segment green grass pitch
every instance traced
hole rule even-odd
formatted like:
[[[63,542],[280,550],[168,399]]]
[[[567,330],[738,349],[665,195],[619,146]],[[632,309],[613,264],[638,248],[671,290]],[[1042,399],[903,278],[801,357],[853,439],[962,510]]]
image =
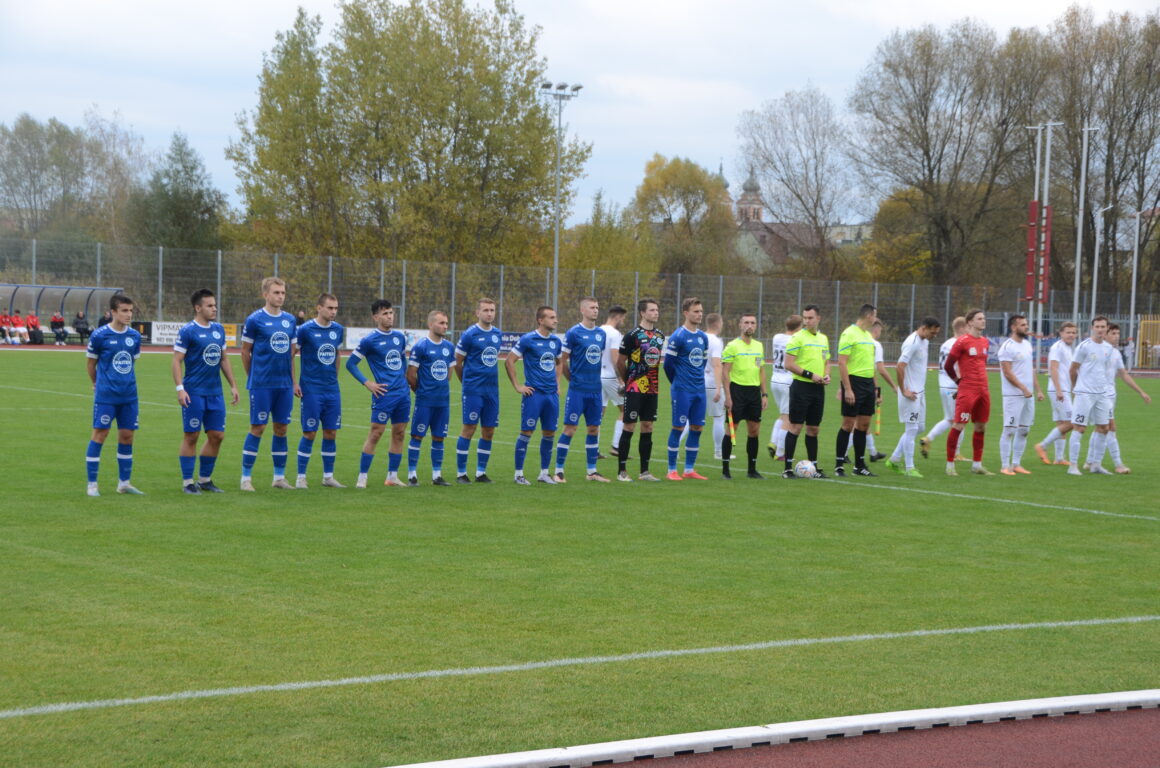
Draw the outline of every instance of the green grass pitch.
[[[720,480],[707,445],[700,463],[710,482],[598,485],[582,481],[583,443],[569,456],[571,484],[518,488],[510,481],[518,399],[506,384],[489,486],[431,488],[426,443],[418,489],[384,488],[385,441],[366,491],[319,488],[320,458],[314,455],[309,491],[271,490],[268,432],[255,474],[258,494],[236,492],[246,411],[233,407],[216,479],[228,494],[190,498],[178,492],[179,415],[164,353],[139,360],[141,410],[134,478],[146,497],[116,496],[113,446],[103,452],[101,499],[84,496],[84,455],[92,403],[82,353],[21,352],[0,353],[0,434],[4,437],[0,537],[0,763],[16,766],[373,766],[827,716],[1048,696],[1160,687],[1160,621],[861,640],[218,696],[42,714],[12,714],[30,707],[219,689],[817,638],[1160,615],[1160,461],[1155,445],[1158,410],[1122,388],[1117,413],[1129,476],[1072,478],[1027,456],[1027,477],[944,477],[938,445],[922,480],[890,476],[841,482]],[[338,478],[353,486],[368,413],[368,395],[343,372],[345,419],[339,439]],[[879,447],[888,453],[899,435],[893,400],[886,399]],[[838,410],[831,400],[821,438],[823,467],[829,468]],[[1044,402],[1031,436],[1043,437],[1051,416]],[[991,431],[986,464],[997,470],[997,432]],[[763,427],[761,470],[775,473]],[[457,403],[446,458],[453,475]],[[659,471],[665,455],[663,428],[653,454]],[[300,430],[290,427],[290,468]],[[529,469],[538,465],[537,436],[529,453]],[[932,401],[927,426],[942,414]],[[1160,398],[1158,381],[1142,384]]]

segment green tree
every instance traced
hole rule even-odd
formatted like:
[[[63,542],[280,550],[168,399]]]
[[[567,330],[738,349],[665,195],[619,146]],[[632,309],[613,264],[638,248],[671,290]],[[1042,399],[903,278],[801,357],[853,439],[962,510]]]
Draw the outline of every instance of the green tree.
[[[300,12],[292,30],[282,33],[263,67],[257,110],[238,119],[241,136],[227,152],[239,171],[252,241],[270,249],[451,261],[527,263],[541,242],[554,198],[555,135],[552,115],[537,95],[546,63],[535,54],[538,30],[530,30],[507,2],[497,2],[493,10],[475,9],[462,0],[415,0],[399,5],[383,0],[352,0],[341,5],[341,20],[330,44],[319,46],[320,20]],[[561,170],[565,190],[578,176],[590,148],[573,140],[563,148]]]
[[[137,242],[144,244],[159,244],[169,247],[195,249],[215,249],[223,246],[222,227],[226,206],[225,196],[214,187],[201,157],[182,134],[174,133],[167,154],[153,173],[146,187],[136,194],[130,207],[133,231]]]
[[[561,256],[561,266],[573,269],[596,269],[604,271],[642,272],[654,272],[657,266],[656,249],[650,228],[641,224],[628,210],[623,210],[614,204],[606,203],[602,191],[595,196],[592,212],[588,221],[574,228],[569,234],[570,247]]]

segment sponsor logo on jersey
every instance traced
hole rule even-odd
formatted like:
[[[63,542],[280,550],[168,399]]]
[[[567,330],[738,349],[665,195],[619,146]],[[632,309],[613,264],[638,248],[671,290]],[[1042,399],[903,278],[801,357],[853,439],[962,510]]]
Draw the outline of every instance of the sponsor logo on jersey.
[[[388,370],[395,371],[401,370],[403,366],[402,354],[396,349],[392,349],[387,351],[384,357],[384,363]]]
[[[203,363],[209,366],[216,366],[220,364],[222,355],[222,350],[220,346],[216,344],[210,344],[203,349],[202,356]]]
[[[258,416],[258,420],[263,423],[268,420],[268,411],[259,411]]]
[[[644,353],[644,359],[646,364],[650,367],[656,367],[659,363],[662,355],[659,347],[649,346]]]
[[[425,433],[427,429],[427,425],[421,422],[414,424],[415,431],[421,434]]]
[[[450,355],[450,351],[445,347],[443,347],[442,352],[443,357],[447,357]]]
[[[334,341],[337,337],[337,335],[335,331],[330,331],[329,334],[329,338]]]
[[[600,362],[603,352],[602,348],[596,345],[590,345],[586,348],[585,355],[587,362],[594,365]]]
[[[388,414],[384,411],[380,411],[375,413],[375,417],[377,421],[384,423],[388,420]]]
[[[474,421],[478,421],[479,417],[479,413],[475,411],[471,411],[469,414],[469,419],[474,422]]]
[[[133,363],[132,355],[124,350],[116,353],[112,359],[112,367],[118,373],[124,375],[128,374],[132,371]]]
[[[497,335],[493,334],[491,337],[491,341],[494,345],[499,343],[499,338]]]
[[[701,347],[697,346],[690,349],[688,357],[688,360],[690,364],[696,367],[701,367],[704,363],[704,351]]]
[[[482,351],[480,356],[480,360],[486,367],[494,367],[497,365],[499,352],[497,348],[489,346]]]
[[[109,414],[102,414],[99,420],[101,424],[107,426],[111,423],[112,419]]]
[[[271,335],[269,344],[274,353],[283,354],[289,351],[290,347],[290,337],[285,333],[280,331]]]
[[[442,360],[436,360],[431,365],[430,371],[434,379],[438,381],[443,381],[447,379],[448,375],[448,366],[446,362]]]
[[[318,348],[317,358],[322,365],[329,366],[334,364],[337,356],[336,348],[330,344],[324,344]]]
[[[221,334],[217,331],[213,331],[212,335],[215,340],[220,340],[221,338]]]
[[[551,371],[555,368],[556,362],[556,358],[554,354],[550,352],[548,352],[541,355],[539,363],[541,370],[546,372]]]
[[[281,324],[283,328],[288,328],[290,327],[290,323],[286,320],[282,320]]]

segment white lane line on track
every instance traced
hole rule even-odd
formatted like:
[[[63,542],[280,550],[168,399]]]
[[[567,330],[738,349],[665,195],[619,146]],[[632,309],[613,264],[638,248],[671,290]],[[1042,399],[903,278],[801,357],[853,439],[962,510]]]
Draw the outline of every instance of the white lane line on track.
[[[974,500],[997,504],[1003,504],[1061,511],[1071,511],[1103,516],[1153,521],[1160,522],[1160,517],[1109,512],[1105,511],[1022,500],[965,494],[902,486],[873,483],[863,483],[846,480],[834,480],[839,484],[884,490],[890,490],[961,499]]]
[[[444,669],[321,680],[186,691],[141,697],[58,703],[4,710],[0,710],[0,720],[31,716],[179,701],[228,697],[251,694],[369,685],[408,680],[505,674],[557,668],[600,665],[625,662],[716,654],[727,654],[820,645],[977,634],[999,632],[1060,629],[1149,623],[1160,621],[1160,614],[1128,617],[1046,622],[997,624],[955,628],[931,629],[818,638],[804,638],[770,641],[747,644],[683,649],[649,651],[616,655],[568,658],[503,665]]]

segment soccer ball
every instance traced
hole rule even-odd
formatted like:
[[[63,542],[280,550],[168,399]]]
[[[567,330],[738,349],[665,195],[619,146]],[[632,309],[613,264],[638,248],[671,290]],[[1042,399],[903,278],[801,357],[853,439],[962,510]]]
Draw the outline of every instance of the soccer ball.
[[[809,478],[814,476],[816,472],[816,468],[813,462],[806,460],[800,460],[794,466],[794,473],[797,478]]]

